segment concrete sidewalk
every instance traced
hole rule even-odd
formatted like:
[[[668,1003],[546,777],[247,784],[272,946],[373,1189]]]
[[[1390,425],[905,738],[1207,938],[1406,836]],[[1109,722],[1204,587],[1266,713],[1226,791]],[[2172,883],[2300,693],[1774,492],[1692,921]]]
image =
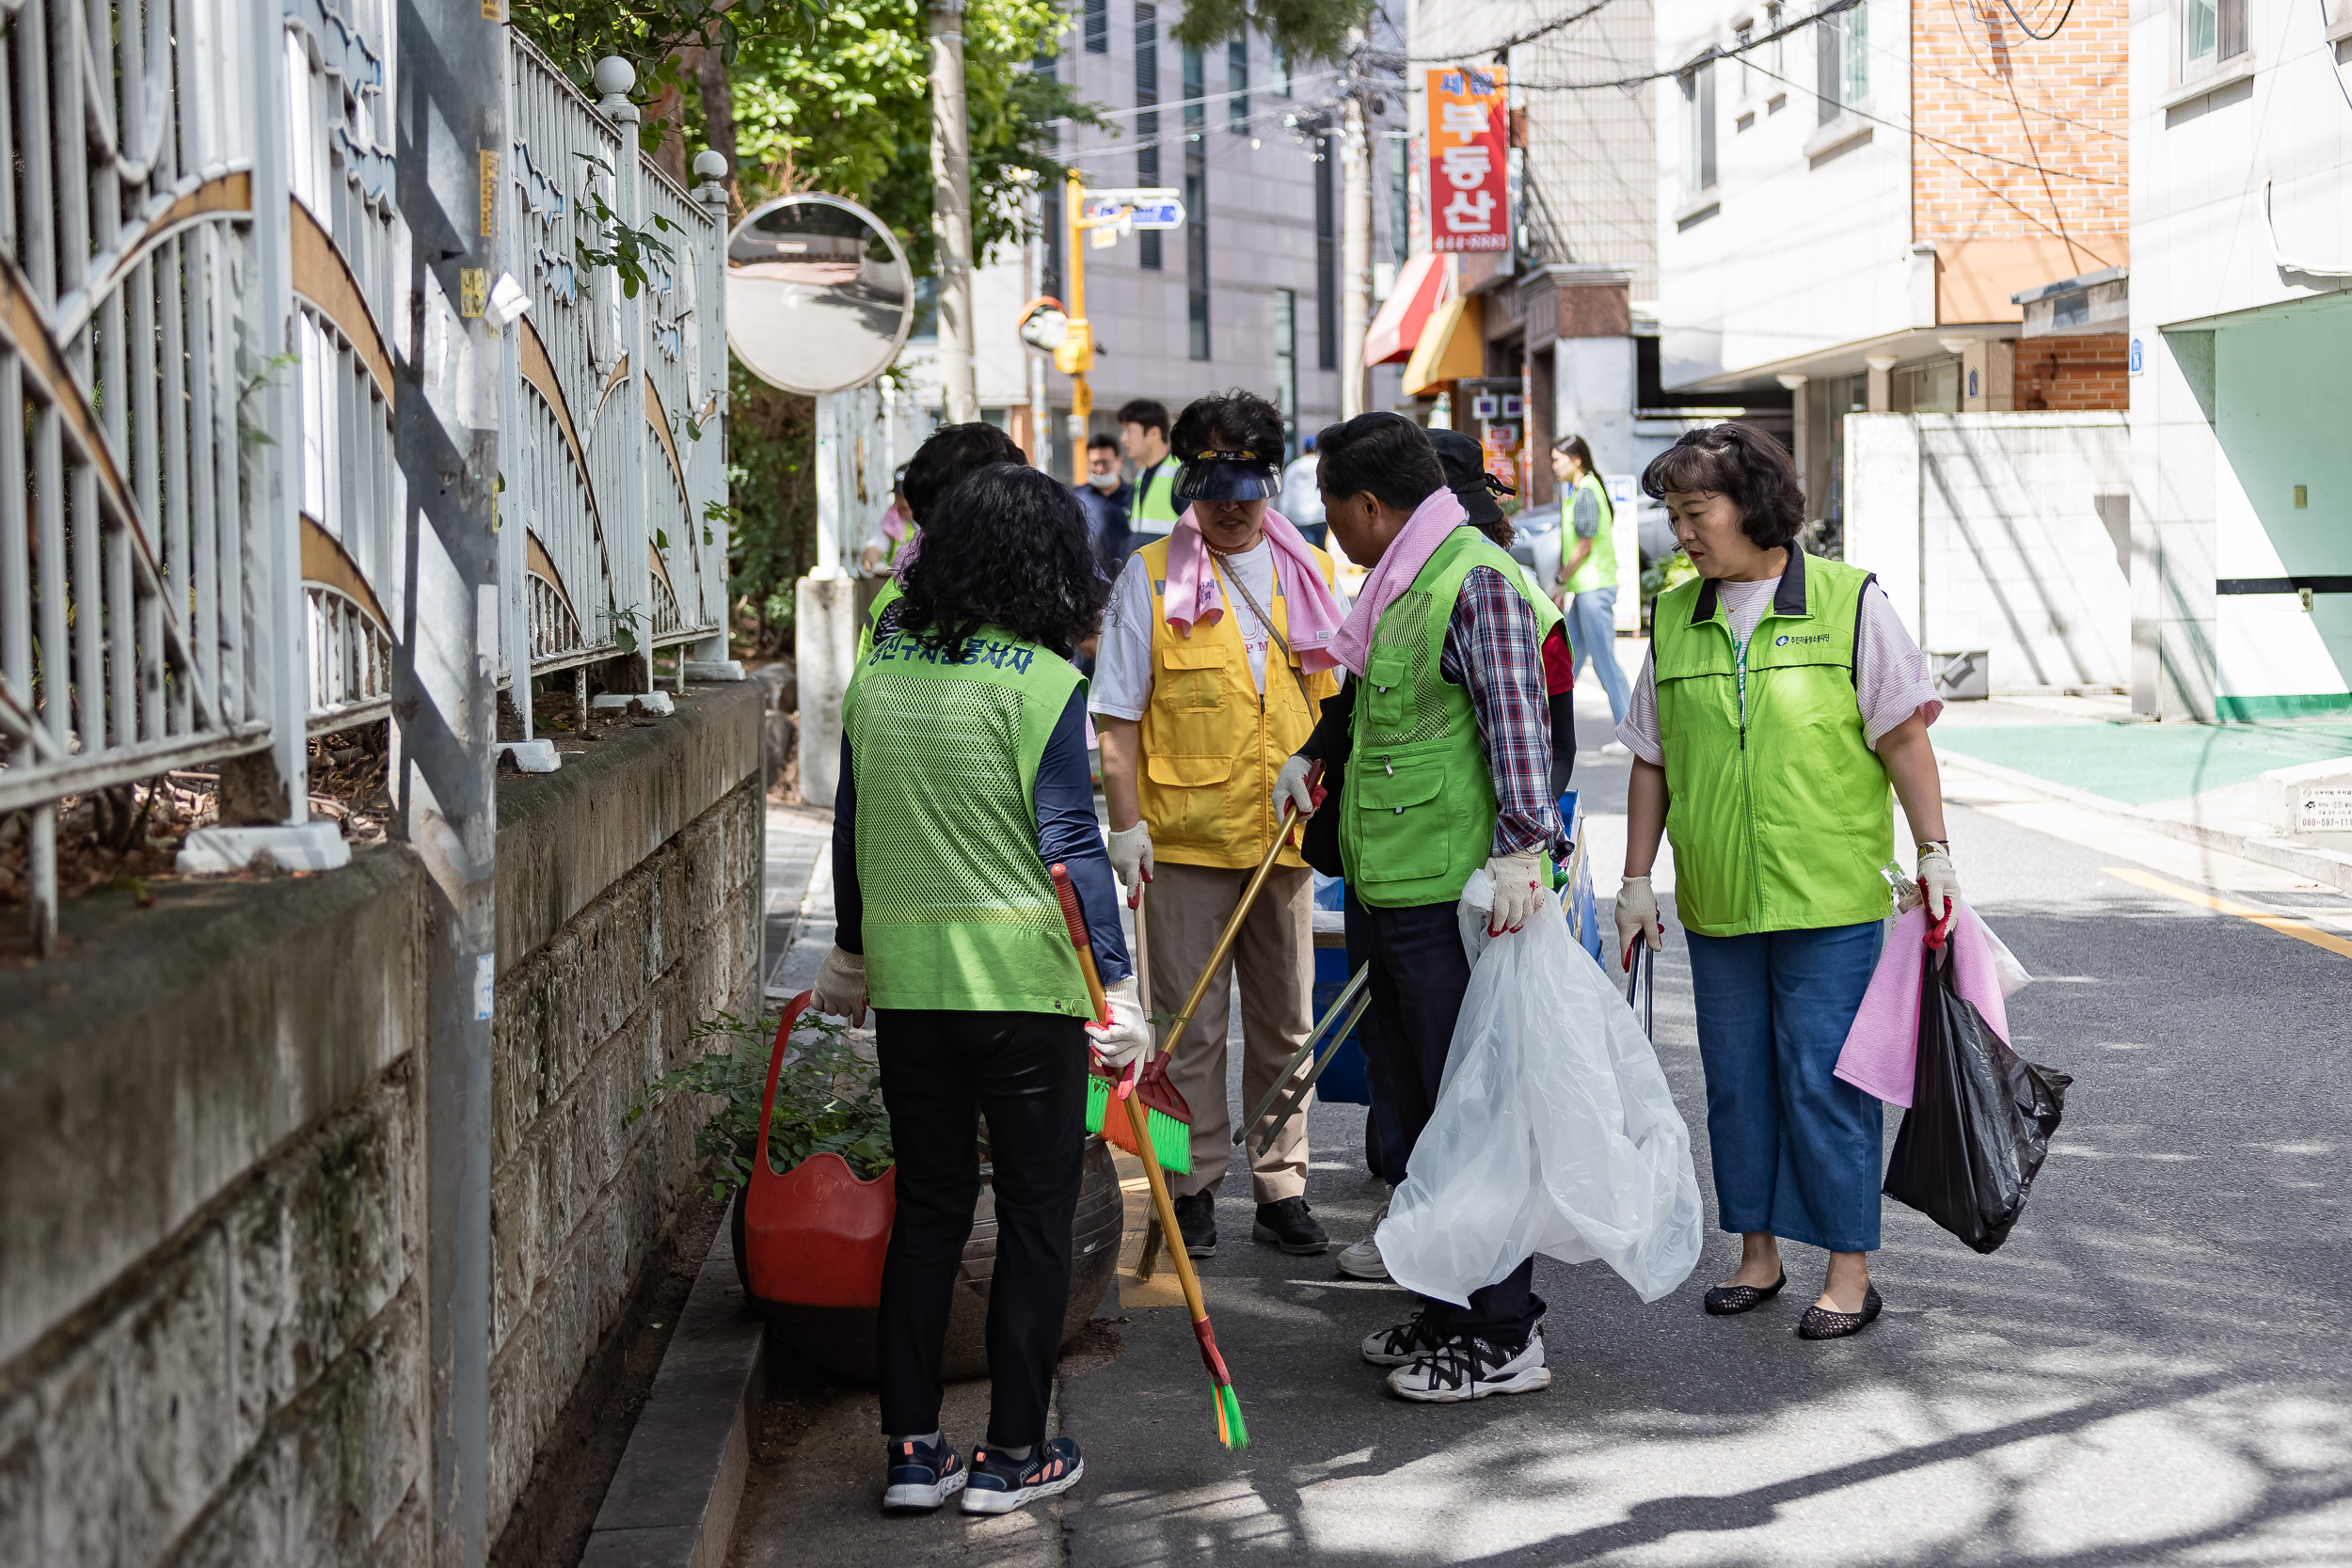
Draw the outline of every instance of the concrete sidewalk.
[[[1943,767],[2022,785],[2186,841],[2293,872],[2313,881],[2352,892],[2352,832],[2288,834],[2264,816],[2258,799],[2261,774],[2341,758],[2352,772],[2352,722],[2157,724],[2134,721],[2125,698],[2013,696],[1947,705],[1931,732]]]

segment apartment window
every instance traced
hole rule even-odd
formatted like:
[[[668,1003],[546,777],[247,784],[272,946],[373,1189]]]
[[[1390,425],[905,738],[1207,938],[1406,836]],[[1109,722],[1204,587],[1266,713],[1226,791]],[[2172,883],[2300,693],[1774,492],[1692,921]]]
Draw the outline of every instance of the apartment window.
[[[1928,413],[1953,414],[1961,411],[1961,359],[1946,358],[1892,372],[1889,388],[1890,410],[1897,413]]]
[[[1754,27],[1752,23],[1743,22],[1735,28],[1735,48],[1739,54],[1740,65],[1739,87],[1740,98],[1744,101],[1753,90],[1752,68],[1748,52],[1754,40]]]
[[[1249,45],[1245,37],[1229,41],[1228,49],[1228,123],[1230,131],[1237,135],[1246,135],[1249,127],[1248,91],[1250,78]]]
[[[1784,24],[1784,6],[1776,0],[1765,8],[1765,27],[1767,35],[1777,35]],[[1772,72],[1778,76],[1784,70],[1783,38],[1772,36],[1769,48],[1769,65]]]
[[[2182,10],[2181,77],[2193,78],[2244,53],[2247,47],[2246,0],[2184,0]]]
[[[1333,162],[1335,142],[1327,135],[1315,137],[1314,188],[1315,194],[1318,367],[1327,371],[1338,369],[1339,316],[1336,212]]]
[[[1084,48],[1087,53],[1106,54],[1108,45],[1108,24],[1107,0],[1085,0],[1083,21]]]
[[[1184,228],[1190,357],[1199,362],[1211,357],[1208,246],[1209,213],[1205,187],[1206,176],[1205,150],[1201,144],[1201,130],[1205,123],[1205,58],[1201,50],[1187,48],[1183,53],[1184,118],[1187,131],[1184,157],[1183,199],[1187,214]]]
[[[1845,110],[1858,105],[1867,98],[1868,87],[1867,7],[1859,6],[1822,18],[1817,24],[1817,51],[1819,121],[1826,125]]]
[[[1041,219],[1043,242],[1040,283],[1041,293],[1057,298],[1062,297],[1063,248],[1065,234],[1064,196],[1060,182],[1049,180],[1042,183],[1041,194]]]
[[[1292,67],[1287,52],[1278,43],[1269,43],[1270,73],[1276,96],[1285,99],[1293,97]]]
[[[1135,90],[1137,108],[1136,134],[1137,140],[1137,184],[1146,187],[1158,187],[1161,178],[1159,136],[1157,39],[1156,4],[1152,0],[1137,0],[1135,15]],[[1148,230],[1139,235],[1139,265],[1148,271],[1164,269],[1163,233]]]
[[[1297,386],[1295,292],[1279,288],[1274,292],[1276,403],[1283,422],[1286,462],[1297,453],[1296,391]]]
[[[1689,194],[1694,197],[1717,183],[1716,135],[1716,94],[1714,62],[1710,60],[1685,73],[1678,80],[1684,103],[1686,135],[1686,174]]]

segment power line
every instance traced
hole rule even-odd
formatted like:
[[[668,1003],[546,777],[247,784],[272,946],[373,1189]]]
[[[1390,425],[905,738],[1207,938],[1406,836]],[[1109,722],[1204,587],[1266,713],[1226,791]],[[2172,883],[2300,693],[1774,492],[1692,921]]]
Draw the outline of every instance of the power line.
[[[1521,81],[1512,85],[1533,91],[1585,91],[1612,88],[1626,90],[1656,81],[1677,78],[1715,59],[1740,58],[1766,43],[1784,39],[1827,18],[1856,8],[1863,0],[1834,0],[1831,4],[1803,18],[1727,49],[1716,44],[1685,64],[1612,80],[1557,83]],[[1753,69],[1781,80],[1787,80],[1758,65]]]
[[[2065,8],[2058,22],[2046,34],[2035,33],[2010,0],[2002,0],[2003,6],[2018,26],[2027,37],[2039,41],[2046,41],[2056,37],[2069,20],[2074,0],[2067,0]]]
[[[1442,55],[1426,56],[1406,55],[1382,57],[1395,59],[1400,63],[1444,65],[1462,64],[1478,55],[1502,56],[1514,48],[1576,24],[1604,8],[1612,0],[1594,0],[1581,8],[1490,45]]]
[[[1837,104],[1841,112],[1876,124],[1901,131],[1915,138],[2018,168],[2044,175],[2104,185],[2116,185],[2120,182],[2062,170],[2051,169],[2038,163],[2023,162],[1980,149],[1933,136],[1911,127],[1875,116],[1844,104]],[[1823,102],[1837,103],[1817,89],[1806,87],[1759,65],[1753,68],[1765,75]]]

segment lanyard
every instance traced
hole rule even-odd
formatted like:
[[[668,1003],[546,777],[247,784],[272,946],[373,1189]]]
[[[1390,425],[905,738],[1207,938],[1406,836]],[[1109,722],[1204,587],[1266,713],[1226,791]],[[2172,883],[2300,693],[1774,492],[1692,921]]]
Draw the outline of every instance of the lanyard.
[[[1232,574],[1231,585],[1257,617],[1281,659],[1283,666],[1293,673],[1311,720],[1319,711],[1305,684],[1303,674],[1290,660],[1290,649],[1286,641],[1275,626],[1272,618],[1250,593],[1237,571]],[[1210,556],[1213,568],[1220,583],[1226,582],[1225,573],[1216,567],[1217,554],[1212,549]],[[1275,566],[1278,590],[1279,565]]]

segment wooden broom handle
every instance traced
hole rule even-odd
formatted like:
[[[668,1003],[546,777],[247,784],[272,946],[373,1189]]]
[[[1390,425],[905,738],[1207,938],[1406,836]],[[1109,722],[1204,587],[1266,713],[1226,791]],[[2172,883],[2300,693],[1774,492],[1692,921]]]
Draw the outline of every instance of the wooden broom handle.
[[[1162,1055],[1173,1053],[1211,984],[1229,956],[1244,922],[1282,848],[1297,814],[1295,800],[1286,800],[1272,845],[1259,865],[1173,1024],[1161,1050]],[[1309,774],[1310,788],[1320,775],[1323,767],[1318,760]]]

